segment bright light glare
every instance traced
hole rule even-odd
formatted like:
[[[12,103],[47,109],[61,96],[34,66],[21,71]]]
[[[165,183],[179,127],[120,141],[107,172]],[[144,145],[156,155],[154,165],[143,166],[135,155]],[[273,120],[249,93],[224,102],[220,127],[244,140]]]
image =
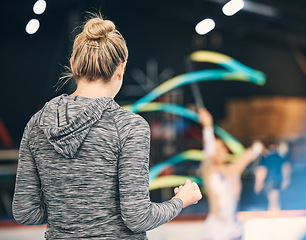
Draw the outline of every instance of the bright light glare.
[[[39,28],[40,24],[38,20],[36,19],[31,19],[27,24],[25,29],[28,34],[32,34],[36,33]]]
[[[45,11],[46,7],[46,1],[44,0],[39,0],[37,1],[36,1],[33,7],[33,9],[34,13],[38,15],[43,13]]]
[[[222,10],[225,15],[230,16],[234,15],[236,13],[244,7],[244,1],[242,0],[232,0],[230,1],[223,6]]]
[[[209,32],[215,28],[215,23],[213,19],[207,18],[203,20],[196,25],[195,29],[198,34],[203,35]]]

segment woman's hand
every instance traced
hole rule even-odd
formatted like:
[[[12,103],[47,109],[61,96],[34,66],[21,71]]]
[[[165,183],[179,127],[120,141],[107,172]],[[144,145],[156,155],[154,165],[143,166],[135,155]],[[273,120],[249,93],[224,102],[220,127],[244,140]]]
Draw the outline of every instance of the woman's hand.
[[[199,116],[199,120],[201,124],[204,127],[202,128],[206,127],[210,127],[213,126],[213,118],[212,116],[207,109],[203,107],[198,110]]]
[[[190,205],[195,204],[202,198],[202,195],[199,187],[194,181],[193,183],[188,179],[187,179],[184,184],[183,186],[177,187],[174,190],[175,195],[174,198],[180,198],[183,202],[183,208],[184,208]]]

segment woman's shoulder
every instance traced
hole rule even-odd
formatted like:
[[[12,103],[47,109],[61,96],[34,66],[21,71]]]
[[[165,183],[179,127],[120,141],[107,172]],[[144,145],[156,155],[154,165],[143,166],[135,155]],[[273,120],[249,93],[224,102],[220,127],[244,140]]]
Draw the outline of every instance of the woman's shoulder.
[[[128,110],[121,108],[120,109],[119,107],[118,112],[116,115],[116,119],[119,123],[126,124],[134,126],[140,126],[149,127],[149,125],[147,121],[141,116],[138,114],[132,112]]]

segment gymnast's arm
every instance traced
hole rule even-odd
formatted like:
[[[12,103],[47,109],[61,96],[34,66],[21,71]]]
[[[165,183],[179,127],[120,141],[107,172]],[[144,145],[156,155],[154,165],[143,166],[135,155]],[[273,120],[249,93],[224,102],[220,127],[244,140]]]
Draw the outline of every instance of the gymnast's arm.
[[[251,146],[252,147],[247,148],[245,151],[233,164],[229,165],[232,170],[236,172],[237,172],[238,175],[241,175],[242,173],[249,164],[253,161],[258,158],[261,153],[262,153],[264,148],[263,144],[259,141],[255,141]]]
[[[16,179],[14,197],[12,206],[13,208],[13,215],[16,221],[21,224],[34,225],[38,225],[43,224],[47,222],[47,215],[46,206],[43,200],[43,196],[41,188],[41,185],[36,166],[35,161],[31,153],[28,140],[29,138],[29,123],[24,132],[20,147],[19,154],[19,158]]]
[[[214,134],[213,123],[213,119],[211,115],[206,108],[200,108],[199,111],[199,121],[203,128],[203,147],[206,159],[210,158],[215,154],[216,150],[215,138]]]
[[[150,201],[149,190],[149,162],[150,140],[150,128],[146,121],[139,116],[137,116],[133,121],[129,134],[122,147],[120,157],[119,155],[118,169],[119,187],[120,197],[121,217],[128,228],[134,232],[144,232],[155,228],[171,220],[179,214],[183,207],[183,201],[178,198],[173,198],[168,201],[160,203],[154,203]]]

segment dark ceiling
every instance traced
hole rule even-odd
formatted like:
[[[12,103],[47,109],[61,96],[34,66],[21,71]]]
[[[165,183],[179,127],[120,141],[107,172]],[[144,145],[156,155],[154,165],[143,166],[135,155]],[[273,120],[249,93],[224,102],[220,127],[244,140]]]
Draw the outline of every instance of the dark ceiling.
[[[223,118],[225,102],[230,98],[247,97],[262,95],[306,96],[306,62],[305,58],[306,40],[306,1],[298,0],[259,0],[245,1],[245,9],[230,17],[225,16],[220,9],[228,1],[218,0],[162,0],[149,1],[101,0],[48,0],[46,12],[36,17],[31,8],[36,1],[18,1],[2,1],[1,6],[2,33],[1,38],[1,64],[2,74],[0,91],[0,115],[14,139],[18,142],[27,121],[43,104],[58,93],[54,93],[54,86],[68,60],[74,36],[79,32],[77,26],[81,25],[86,16],[86,11],[95,12],[99,11],[109,19],[113,20],[127,41],[129,50],[129,60],[124,85],[116,99],[119,103],[132,102],[141,97],[154,86],[141,85],[135,78],[135,72],[149,74],[146,68],[148,63],[157,63],[160,77],[155,83],[157,85],[169,77],[187,72],[184,63],[185,57],[195,50],[209,50],[224,53],[253,68],[263,71],[267,77],[267,84],[261,88],[249,83],[226,82],[201,83],[200,86],[204,101],[217,118]],[[217,27],[211,32],[203,36],[197,35],[194,30],[195,25],[204,18],[213,18]],[[26,23],[32,18],[37,18],[41,23],[40,29],[33,35],[28,35],[24,30]],[[193,101],[186,86],[182,95],[185,103]],[[73,85],[69,84],[61,91],[71,91]],[[195,67],[200,68],[214,67],[204,64]]]

